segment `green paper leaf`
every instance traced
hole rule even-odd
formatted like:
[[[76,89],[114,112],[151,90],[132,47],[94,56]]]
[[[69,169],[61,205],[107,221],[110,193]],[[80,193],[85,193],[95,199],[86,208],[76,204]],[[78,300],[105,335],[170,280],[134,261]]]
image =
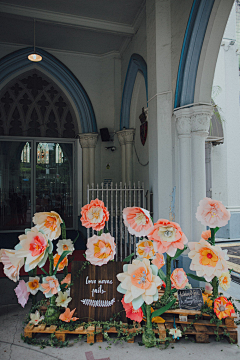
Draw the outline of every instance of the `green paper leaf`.
[[[214,229],[214,234],[216,234],[216,232],[221,228],[217,227],[215,228]]]
[[[41,268],[41,269],[44,273],[45,275],[50,276],[45,270],[46,269]]]
[[[56,275],[58,267],[61,262],[62,260],[63,262],[63,259],[72,251],[64,251],[61,255],[59,259],[55,269],[53,273],[53,275]]]
[[[158,275],[162,281],[163,280],[165,283],[166,281],[166,276],[161,268],[160,270],[159,268],[158,273]]]
[[[200,277],[196,275],[189,273],[185,274],[195,280],[200,281],[207,282],[204,277]]]
[[[146,305],[145,302],[144,302],[141,307],[143,312],[144,316],[147,317],[146,309]]]
[[[135,254],[133,253],[131,254],[124,259],[123,262],[130,262],[132,258]]]
[[[174,260],[178,258],[187,248],[187,246],[185,245],[183,250],[179,249],[177,249],[175,256],[170,259],[173,260]]]
[[[76,237],[73,241],[73,243],[74,245],[79,236],[79,231]]]
[[[172,305],[176,302],[176,299],[173,299],[172,301],[163,307],[153,312],[151,316],[151,319],[155,317],[160,316],[165,312],[170,309]]]

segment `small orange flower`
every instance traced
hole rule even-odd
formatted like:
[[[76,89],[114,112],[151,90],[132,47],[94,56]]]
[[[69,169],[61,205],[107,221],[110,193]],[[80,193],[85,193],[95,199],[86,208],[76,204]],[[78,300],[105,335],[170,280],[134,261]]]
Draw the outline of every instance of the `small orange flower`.
[[[60,315],[59,318],[61,320],[65,322],[75,321],[79,319],[80,318],[74,317],[73,318],[74,311],[75,313],[76,308],[71,311],[70,310],[69,308],[66,308],[65,312]]]
[[[48,298],[56,294],[60,291],[60,288],[58,280],[53,274],[52,276],[48,276],[43,278],[43,282],[41,285],[41,292],[42,290],[44,295],[45,293],[45,297]]]
[[[173,286],[177,289],[181,289],[185,287],[188,282],[188,279],[186,274],[183,268],[176,268],[171,275],[171,281]]]
[[[207,241],[210,237],[211,239],[211,231],[209,230],[205,230],[207,231],[203,231],[201,235],[202,238]]]
[[[87,228],[91,228],[91,226],[94,230],[99,231],[104,228],[105,224],[105,222],[109,220],[109,213],[103,202],[97,199],[90,201],[90,204],[85,205],[82,209],[81,214],[82,216],[80,220],[81,220],[83,226]]]
[[[61,282],[61,284],[68,284],[66,286],[70,284],[71,282],[71,274],[70,273],[68,274],[67,275]]]
[[[234,308],[231,302],[227,300],[227,298],[222,296],[214,300],[214,311],[216,315],[220,320],[231,316],[231,314],[235,312]]]
[[[152,264],[156,265],[159,270],[162,266],[166,265],[165,264],[165,260],[163,254],[157,253],[156,253],[155,257],[152,261]]]
[[[66,256],[60,263],[58,266],[57,272],[58,271],[62,271],[65,267],[66,266],[68,265],[68,260]],[[54,259],[54,268],[56,268],[56,266],[60,258],[60,255],[59,254],[55,254]]]
[[[202,247],[199,252],[200,256],[200,260],[199,261],[201,265],[207,266],[216,267],[216,265],[219,259],[216,253],[211,249],[207,247],[206,248]]]
[[[207,304],[208,307],[211,308],[212,308],[213,304],[213,300],[211,298],[209,294],[205,293],[202,294],[204,303]]]

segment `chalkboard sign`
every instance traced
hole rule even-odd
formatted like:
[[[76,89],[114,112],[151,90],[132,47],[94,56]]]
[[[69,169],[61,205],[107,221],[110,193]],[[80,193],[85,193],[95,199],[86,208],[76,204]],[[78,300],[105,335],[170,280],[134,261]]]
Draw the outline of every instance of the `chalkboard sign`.
[[[186,289],[178,290],[178,295],[179,305],[180,309],[195,310],[200,310],[203,305],[203,300],[202,293],[201,289],[197,288],[193,289]]]
[[[123,310],[123,307],[121,301],[123,295],[117,291],[117,286],[120,284],[116,277],[117,274],[123,272],[123,262],[109,262],[108,264],[100,266],[88,265],[79,277],[75,280],[71,290],[71,294],[72,300],[69,304],[70,309],[76,308],[76,312],[73,314],[84,321],[90,321],[94,320],[99,321],[107,321],[115,314]],[[72,279],[74,279],[74,275],[81,269],[83,262],[77,261],[72,261]],[[125,321],[125,310],[122,313],[122,320]]]

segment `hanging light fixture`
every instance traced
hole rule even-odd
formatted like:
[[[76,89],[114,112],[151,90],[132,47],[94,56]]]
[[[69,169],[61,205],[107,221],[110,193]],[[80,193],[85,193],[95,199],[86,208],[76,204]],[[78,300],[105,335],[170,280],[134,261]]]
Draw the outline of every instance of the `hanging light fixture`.
[[[28,58],[30,61],[37,62],[38,62],[42,60],[42,56],[40,56],[40,55],[36,53],[35,48],[35,18],[34,21],[34,52],[29,55],[28,54]]]

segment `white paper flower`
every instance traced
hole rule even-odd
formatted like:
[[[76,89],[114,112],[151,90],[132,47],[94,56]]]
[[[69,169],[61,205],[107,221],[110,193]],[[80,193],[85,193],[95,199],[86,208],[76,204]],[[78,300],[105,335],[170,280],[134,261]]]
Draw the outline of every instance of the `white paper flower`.
[[[178,339],[176,338],[182,337],[182,333],[180,329],[174,328],[173,328],[169,330],[169,334],[172,335],[173,339]]]
[[[33,295],[35,295],[38,291],[39,289],[40,291],[40,282],[39,284],[40,279],[37,275],[36,277],[29,277],[29,281],[26,284],[28,292],[29,292]]]
[[[66,292],[59,291],[58,294],[57,298],[56,299],[56,304],[57,306],[61,306],[67,308],[68,304],[72,299],[71,297],[68,297],[68,293]]]
[[[40,321],[44,320],[44,316],[40,316],[40,315],[39,311],[34,312],[36,313],[31,313],[30,315],[30,319],[31,319],[29,323],[30,324],[32,324],[37,325]]]
[[[70,251],[72,252],[67,255],[71,255],[73,253],[74,249],[74,245],[71,239],[66,239],[62,240],[59,240],[57,244],[57,252],[60,256],[64,251]]]

